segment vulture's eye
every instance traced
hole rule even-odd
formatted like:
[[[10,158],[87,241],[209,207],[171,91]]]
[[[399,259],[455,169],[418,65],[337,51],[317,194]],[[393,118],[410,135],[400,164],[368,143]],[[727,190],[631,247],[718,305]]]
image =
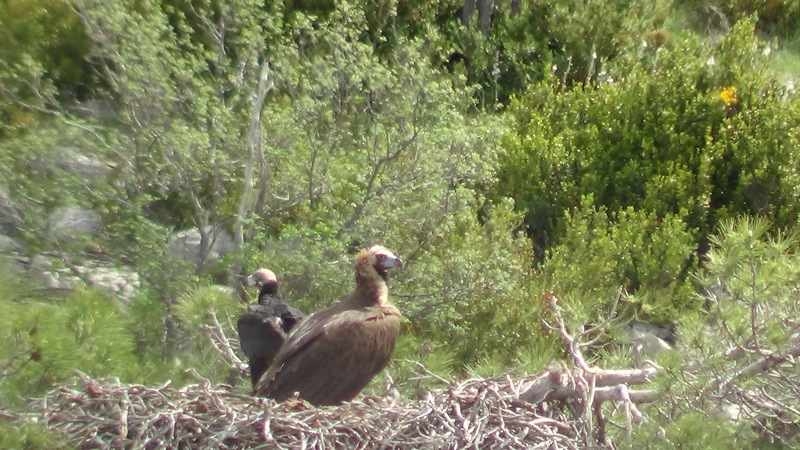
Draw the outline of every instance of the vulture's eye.
[[[378,254],[377,257],[378,260],[382,260],[386,259],[387,256],[384,254]]]

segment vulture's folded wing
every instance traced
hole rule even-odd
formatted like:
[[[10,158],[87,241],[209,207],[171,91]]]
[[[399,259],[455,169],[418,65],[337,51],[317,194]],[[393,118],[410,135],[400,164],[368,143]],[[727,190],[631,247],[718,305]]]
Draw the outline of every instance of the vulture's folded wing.
[[[304,399],[316,405],[330,405],[350,400],[358,394],[374,375],[386,366],[393,350],[400,323],[399,315],[389,314],[373,308],[358,310],[333,311],[325,317],[315,314],[306,319],[290,337],[256,390],[256,395],[263,395],[282,401],[297,393]]]
[[[300,321],[304,319],[305,315],[298,310],[285,304],[281,304],[273,306],[275,316],[279,317],[282,330],[288,334]]]
[[[250,308],[252,309],[240,317],[237,323],[237,330],[239,337],[242,350],[249,358],[272,358],[276,355],[283,344],[287,336],[281,325],[281,319]]]

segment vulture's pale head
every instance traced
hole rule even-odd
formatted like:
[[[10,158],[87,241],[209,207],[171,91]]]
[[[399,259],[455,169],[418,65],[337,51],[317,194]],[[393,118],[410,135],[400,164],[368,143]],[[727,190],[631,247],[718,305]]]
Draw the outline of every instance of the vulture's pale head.
[[[375,275],[380,276],[383,280],[387,280],[387,270],[394,267],[403,268],[405,263],[391,251],[383,246],[376,245],[359,253],[355,262],[357,281],[359,277],[374,278]]]
[[[246,278],[246,282],[248,286],[256,286],[260,288],[267,286],[272,286],[277,287],[278,281],[276,275],[270,270],[262,268],[258,270]]]

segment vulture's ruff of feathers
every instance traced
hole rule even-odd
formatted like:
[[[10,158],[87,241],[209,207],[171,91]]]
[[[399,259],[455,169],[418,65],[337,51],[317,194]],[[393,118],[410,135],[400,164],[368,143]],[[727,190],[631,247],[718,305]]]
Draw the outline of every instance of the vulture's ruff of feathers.
[[[356,287],[355,291],[331,306],[306,317],[291,334],[267,371],[254,389],[253,394],[283,401],[295,395],[315,405],[334,405],[351,400],[388,364],[400,330],[401,312],[389,301],[386,271],[393,267],[403,267],[403,261],[383,246],[375,246],[355,257]]]
[[[247,278],[247,285],[260,287],[258,304],[249,305],[247,312],[240,317],[237,323],[237,329],[242,350],[248,358],[252,384],[254,388],[257,382],[270,365],[292,329],[304,316],[300,311],[287,305],[278,293],[278,281],[273,272],[267,269],[260,269]]]

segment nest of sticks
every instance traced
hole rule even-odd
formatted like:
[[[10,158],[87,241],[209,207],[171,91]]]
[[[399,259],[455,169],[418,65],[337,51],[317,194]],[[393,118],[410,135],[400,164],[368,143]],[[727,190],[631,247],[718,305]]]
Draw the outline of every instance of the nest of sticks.
[[[168,384],[157,387],[123,384],[115,380],[99,380],[80,373],[72,385],[58,387],[33,405],[36,417],[26,417],[67,435],[71,443],[82,449],[111,448],[119,449],[272,448],[464,448],[578,448],[588,441],[596,442],[582,422],[568,408],[558,402],[534,404],[519,398],[541,376],[514,380],[509,377],[474,379],[449,384],[447,388],[429,392],[423,399],[411,401],[392,394],[381,397],[368,397],[339,406],[317,408],[296,400],[278,404],[271,400],[235,393],[227,385],[211,386],[206,380],[177,390]]]
[[[339,406],[317,408],[301,401],[292,400],[282,403],[238,393],[230,385],[215,385],[190,370],[198,382],[179,389],[169,383],[156,387],[126,384],[114,379],[95,379],[79,371],[72,382],[50,391],[44,398],[33,401],[25,413],[2,415],[17,421],[40,423],[67,436],[71,444],[81,449],[303,448],[322,449],[330,448],[451,449],[468,447],[486,449],[514,448],[541,449],[615,448],[606,431],[608,419],[601,405],[612,404],[614,413],[625,421],[617,427],[630,432],[633,424],[645,420],[636,405],[655,401],[656,392],[629,388],[648,384],[660,370],[655,366],[624,370],[605,370],[589,366],[584,360],[579,341],[567,332],[562,320],[557,316],[558,328],[573,358],[574,366],[556,364],[536,375],[518,378],[505,375],[492,378],[455,381],[439,378],[418,364],[420,376],[432,378],[445,387],[428,391],[419,399],[402,398],[390,384],[383,396],[363,397]],[[214,316],[209,335],[221,356],[229,360],[234,368],[242,366]],[[556,298],[551,298],[552,307],[557,310]]]

